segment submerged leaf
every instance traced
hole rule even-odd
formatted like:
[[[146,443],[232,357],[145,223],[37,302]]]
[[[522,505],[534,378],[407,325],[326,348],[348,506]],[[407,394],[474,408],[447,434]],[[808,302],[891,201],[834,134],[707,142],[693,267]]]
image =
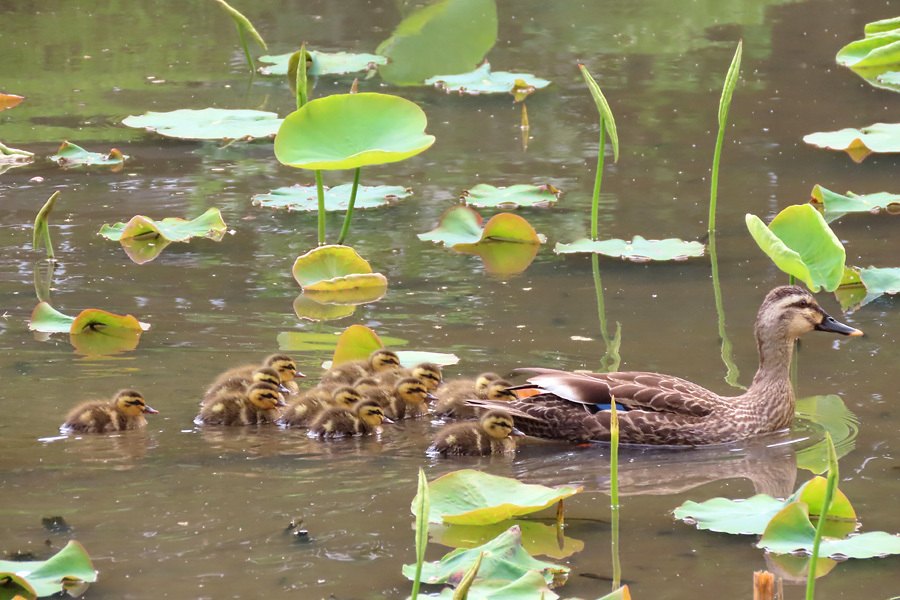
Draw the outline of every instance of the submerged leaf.
[[[514,93],[517,88],[541,89],[549,85],[550,81],[536,77],[529,73],[492,72],[490,65],[486,60],[482,65],[472,72],[455,75],[438,75],[424,80],[425,85],[433,85],[447,93],[456,92],[460,94],[474,95],[496,93]]]
[[[0,561],[0,581],[10,578],[20,585],[24,582],[28,587],[27,591],[35,596],[42,597],[60,593],[75,582],[96,582],[97,573],[92,564],[90,557],[82,545],[72,539],[57,553],[45,561]]]
[[[812,190],[810,204],[817,205],[824,207],[824,215],[826,222],[830,223],[849,213],[856,212],[878,213],[884,210],[891,214],[900,214],[900,195],[883,192],[865,195],[858,195],[848,192],[846,196],[831,191],[817,184]]]
[[[126,117],[122,122],[126,126],[154,131],[164,136],[182,139],[205,140],[247,140],[274,136],[283,122],[275,113],[255,110],[206,108],[201,110],[183,109],[167,112],[148,112],[143,115]]]
[[[480,184],[462,192],[461,199],[468,205],[478,207],[485,207],[507,209],[523,206],[535,206],[546,207],[555,204],[559,199],[561,191],[549,184],[539,186],[526,184],[515,185],[508,187],[496,187],[486,184]]]
[[[158,239],[164,242],[181,242],[186,241],[193,237],[206,237],[217,241],[221,240],[227,229],[218,208],[210,208],[201,215],[190,221],[179,218],[165,218],[159,222],[141,215],[134,216],[128,223],[104,224],[99,232],[101,236],[113,241],[125,241],[129,240],[142,241]]]
[[[315,185],[305,185],[297,184],[292,186],[277,188],[265,194],[258,194],[252,197],[252,205],[268,208],[283,209],[290,211],[318,211],[318,197]],[[365,186],[360,185],[357,190],[357,194],[354,205],[354,210],[381,207],[394,203],[412,195],[411,189],[400,186]],[[331,188],[324,186],[325,211],[347,211],[353,184],[344,184]]]
[[[900,152],[900,123],[877,123],[860,129],[847,128],[831,132],[819,132],[806,135],[803,139],[806,143],[823,148],[846,151],[855,162],[860,162],[872,153],[887,153]]]
[[[645,262],[653,260],[685,260],[691,257],[698,257],[703,256],[705,246],[701,243],[696,241],[688,242],[678,239],[648,240],[637,234],[631,242],[619,239],[596,241],[584,237],[569,244],[558,243],[553,251],[559,254],[578,253],[595,253],[613,257],[618,257],[635,262]]]
[[[342,52],[330,53],[308,50],[308,54],[312,61],[312,65],[308,68],[307,73],[312,76],[335,74],[343,74],[355,72],[372,70],[387,63],[387,58],[375,54]],[[261,67],[260,72],[265,75],[288,75],[288,67],[291,56],[295,53],[287,53],[280,55],[269,55],[259,57],[260,62],[271,63],[271,66]]]
[[[94,152],[90,152],[68,141],[64,141],[58,150],[56,155],[49,158],[64,167],[77,166],[106,165],[120,165],[129,157],[124,155],[118,150],[114,148],[107,154]]]

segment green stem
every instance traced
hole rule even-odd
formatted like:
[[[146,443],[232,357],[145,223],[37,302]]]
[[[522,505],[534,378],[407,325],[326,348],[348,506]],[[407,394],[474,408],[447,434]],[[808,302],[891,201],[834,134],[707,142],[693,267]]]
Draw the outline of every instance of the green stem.
[[[611,398],[611,440],[610,463],[611,493],[611,550],[613,562],[613,574],[612,589],[617,590],[621,584],[621,564],[618,550],[619,534],[619,509],[618,482],[618,454],[619,436],[618,417],[615,402],[615,398]]]
[[[595,287],[601,335],[608,347],[609,343],[607,329],[607,324],[605,314],[605,304],[603,296],[602,284],[599,271],[599,258],[597,254],[591,253],[593,279]]]
[[[722,341],[721,354],[724,363],[727,369],[725,381],[734,387],[746,389],[737,382],[740,374],[737,366],[733,358],[733,347],[731,342],[727,335],[725,327],[725,319],[718,270],[716,247],[715,232],[711,230],[708,247],[711,260],[712,277],[713,281],[715,301],[718,318],[718,327],[719,335]]]
[[[721,152],[725,131],[724,127],[720,127],[719,129],[715,148],[711,179],[711,188],[708,231],[711,233],[715,231],[715,221],[717,194],[719,165]]]
[[[604,121],[601,116],[600,125],[600,133],[598,153],[598,158],[592,202],[591,225],[591,236],[592,240],[596,241],[598,236],[598,224],[599,196],[601,184],[605,150],[605,136],[606,130]]]
[[[826,433],[826,442],[828,446],[828,456],[829,468],[822,510],[817,524],[811,556],[808,566],[808,573],[805,600],[814,600],[815,576],[820,545],[827,516],[831,506],[837,484],[838,473],[836,452],[830,434]]]
[[[789,275],[789,284],[792,285],[796,285],[796,279],[794,275]]]
[[[349,203],[340,235],[337,244],[342,245],[348,233],[353,214],[355,201],[357,193],[361,167],[356,168]]]
[[[238,24],[236,24],[239,34],[240,39],[247,61],[250,68],[251,72],[255,71],[254,63],[250,54],[243,27]]]
[[[325,245],[325,219],[326,215],[323,182],[321,170],[315,169],[315,176],[318,199],[318,241],[319,245]]]

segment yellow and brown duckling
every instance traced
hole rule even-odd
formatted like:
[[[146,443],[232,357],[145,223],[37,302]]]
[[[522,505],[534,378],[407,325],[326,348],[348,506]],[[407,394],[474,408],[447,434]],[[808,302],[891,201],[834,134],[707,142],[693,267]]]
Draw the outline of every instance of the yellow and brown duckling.
[[[485,412],[479,421],[469,421],[448,425],[437,432],[432,451],[442,455],[474,455],[479,456],[495,454],[507,454],[515,452],[516,443],[512,436],[523,436],[522,432],[515,428],[513,418],[508,412],[498,409],[493,409]]]
[[[350,385],[358,379],[371,376],[378,373],[395,370],[401,368],[399,358],[396,353],[385,349],[378,349],[371,354],[367,360],[350,361],[333,367],[324,373],[321,380],[322,385],[340,384],[345,385]]]
[[[406,378],[401,380],[396,384],[393,394],[385,400],[379,400],[387,417],[397,420],[420,417],[428,412],[428,406],[427,401],[437,399],[428,392],[425,386],[420,380],[413,378]],[[375,399],[371,395],[368,399]]]
[[[456,393],[450,394],[437,394],[439,399],[434,408],[434,413],[438,416],[446,418],[462,420],[476,418],[482,411],[465,403],[474,397],[490,400],[511,402],[518,399],[517,395],[510,389],[511,384],[505,380],[499,379],[486,381],[481,393],[477,392],[477,386],[473,389],[458,389]]]
[[[126,430],[140,429],[146,426],[145,414],[157,414],[158,411],[147,405],[142,395],[134,390],[127,389],[119,391],[110,401],[96,400],[86,401],[78,405],[68,413],[60,430],[65,433],[107,433]]]
[[[309,437],[332,438],[367,435],[380,432],[382,423],[392,423],[393,421],[385,416],[384,410],[378,403],[372,400],[362,400],[352,410],[344,407],[333,407],[326,410],[319,415],[310,427]]]
[[[379,384],[392,390],[401,379],[410,378],[415,378],[422,382],[429,393],[436,390],[442,382],[442,375],[440,367],[432,363],[424,362],[415,366],[411,369],[401,368],[383,371],[375,375],[374,378]]]
[[[201,403],[201,406],[222,392],[244,392],[255,383],[269,383],[276,386],[281,394],[288,394],[292,393],[291,389],[285,386],[282,382],[280,373],[275,369],[271,367],[261,367],[253,371],[249,379],[241,375],[236,375],[230,378],[226,379],[217,378],[215,382],[208,388]]]
[[[320,393],[314,392],[305,394],[296,400],[291,402],[283,414],[278,420],[279,424],[288,427],[310,427],[320,414],[332,407],[338,407],[352,409],[363,399],[357,390],[349,386],[343,386],[335,390],[331,398],[323,399]]]
[[[485,398],[486,391],[489,384],[493,381],[502,379],[498,374],[491,372],[485,372],[480,374],[477,378],[459,378],[446,381],[435,393],[439,400],[441,401],[455,397],[464,398]]]
[[[279,416],[279,407],[287,406],[276,386],[270,383],[255,383],[245,391],[230,392],[224,391],[204,404],[194,422],[198,424],[221,425],[247,425],[272,423],[276,421]]]
[[[244,365],[227,370],[216,378],[211,387],[218,385],[228,380],[235,378],[241,378],[249,383],[252,380],[254,372],[261,367],[266,367],[274,369],[278,373],[282,384],[286,386],[292,393],[296,393],[298,389],[298,385],[294,380],[295,377],[305,377],[305,375],[297,370],[296,363],[290,356],[283,354],[273,354],[266,358],[262,365],[252,364]]]

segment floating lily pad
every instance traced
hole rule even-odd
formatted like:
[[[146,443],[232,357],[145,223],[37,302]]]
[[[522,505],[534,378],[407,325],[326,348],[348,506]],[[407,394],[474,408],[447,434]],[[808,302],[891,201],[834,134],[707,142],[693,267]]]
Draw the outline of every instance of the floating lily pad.
[[[875,68],[900,65],[900,32],[892,31],[887,31],[874,35],[868,35],[865,39],[855,41],[843,47],[836,55],[836,62],[840,65],[856,69]]]
[[[24,97],[12,94],[8,94],[0,93],[0,111],[13,108],[14,107],[24,100]]]
[[[471,548],[485,543],[509,528],[513,524],[521,528],[522,545],[531,556],[543,555],[556,559],[563,559],[584,549],[584,542],[570,537],[562,537],[562,547],[559,542],[559,531],[558,526],[522,519],[513,521],[503,521],[495,524],[483,525],[430,524],[429,534],[433,541],[443,545],[458,548]]]
[[[860,162],[872,153],[891,153],[900,152],[900,123],[877,123],[860,129],[847,128],[831,132],[819,132],[806,135],[803,139],[806,143],[823,148],[846,151],[855,162]]]
[[[453,247],[454,251],[470,255],[476,255],[480,257],[485,270],[489,273],[501,275],[506,275],[520,273],[526,270],[534,260],[540,248],[539,244],[535,243],[530,244],[524,243],[501,241],[488,241],[475,244],[460,244]]]
[[[12,597],[17,594],[29,599],[54,595],[76,586],[80,587],[97,580],[97,573],[92,564],[90,557],[82,545],[72,539],[57,553],[45,561],[0,561],[0,582],[10,579],[13,584],[13,593],[8,597]],[[5,588],[11,587],[6,583],[0,587]]]
[[[492,72],[489,62],[485,61],[482,65],[472,72],[455,75],[438,75],[425,80],[425,85],[432,85],[448,93],[455,92],[462,94],[474,95],[496,93],[514,93],[515,90],[533,89],[540,89],[549,85],[550,81],[536,77],[527,73],[515,73],[500,71]]]
[[[830,434],[838,460],[854,449],[858,430],[858,419],[845,405],[842,399],[836,395],[823,395],[804,398],[796,400],[796,415],[801,419],[811,422]],[[822,474],[827,468],[827,441],[823,436],[822,440],[809,447],[796,451],[798,467]]]
[[[121,165],[128,157],[124,155],[118,150],[114,148],[107,154],[94,152],[90,152],[68,141],[64,141],[58,150],[56,155],[49,158],[64,167],[79,166],[104,165]]]
[[[312,60],[312,65],[308,68],[307,73],[313,76],[335,74],[342,74],[372,70],[387,63],[387,58],[375,54],[342,52],[330,53],[308,50],[308,54]],[[270,66],[261,67],[260,72],[265,75],[287,75],[292,52],[280,55],[269,55],[259,57],[260,62],[271,63]]]
[[[247,140],[274,136],[283,122],[275,113],[255,110],[206,108],[201,110],[181,109],[169,112],[148,112],[144,115],[127,117],[121,122],[126,126],[154,131],[164,136],[182,139],[203,140]]]
[[[162,238],[156,237],[157,238],[143,239],[128,238],[120,240],[120,244],[127,255],[135,264],[144,264],[153,260],[159,256],[162,252],[171,242]]]
[[[470,586],[466,595],[466,600],[555,600],[560,597],[550,589],[541,574],[536,571],[529,571],[513,582],[508,582],[504,580],[477,580]],[[455,600],[457,589],[446,587],[436,597],[440,599]]]
[[[835,293],[843,309],[849,311],[855,310],[871,302],[884,294],[897,294],[900,290],[900,268],[882,268],[870,267],[865,269],[847,268],[852,274],[851,278],[845,277],[840,286]]]
[[[349,362],[368,359],[372,352],[385,347],[383,342],[375,332],[369,328],[361,325],[351,325],[341,334],[336,346],[332,362],[333,367]]]
[[[635,262],[645,262],[653,260],[685,260],[691,257],[698,257],[703,256],[705,247],[702,243],[694,241],[688,242],[679,239],[647,240],[637,234],[631,241],[616,239],[597,241],[584,238],[575,241],[569,244],[558,243],[553,251],[559,254],[578,253],[595,253],[613,257],[618,257]]]
[[[496,187],[486,184],[479,184],[463,192],[461,198],[468,205],[478,207],[485,207],[507,209],[515,208],[521,206],[533,206],[546,207],[555,204],[559,199],[561,191],[549,184],[539,186],[524,184],[515,185],[508,187]]]
[[[849,213],[877,213],[883,211],[896,215],[900,213],[900,195],[883,192],[865,195],[859,195],[848,192],[844,195],[833,192],[817,184],[812,190],[810,203],[824,207],[824,215],[826,222],[830,223]]]
[[[777,215],[767,227],[756,215],[747,214],[745,219],[749,231],[759,246],[781,270],[803,281],[815,292],[821,287],[828,291],[834,291],[840,284],[844,273],[845,251],[842,245],[819,212],[809,204],[788,206]]]
[[[284,209],[291,211],[309,211],[313,212],[318,210],[318,197],[315,185],[297,185],[278,188],[268,193],[255,195],[252,199],[253,205],[267,208]],[[412,195],[411,189],[400,186],[358,186],[354,209],[376,208],[397,202]],[[325,211],[347,211],[353,184],[345,184],[329,188],[324,186]]]
[[[514,479],[496,476],[473,470],[461,470],[442,476],[429,484],[430,504],[429,522],[474,525],[490,524],[541,510],[581,491],[584,488],[564,486],[555,489],[539,485],[524,484]]]
[[[274,147],[276,158],[283,164],[299,168],[328,170],[339,169],[354,169],[364,166],[402,161],[427,149],[434,143],[435,137],[424,133],[427,122],[426,114],[414,103],[397,96],[374,93],[338,94],[312,100],[288,116],[278,131]]]
[[[433,241],[455,248],[460,245],[472,245],[480,242],[495,241],[535,244],[541,244],[545,238],[536,232],[526,220],[514,214],[502,213],[491,218],[482,230],[481,226],[482,218],[476,211],[460,204],[451,208],[443,214],[437,227],[429,232],[418,234],[419,238],[425,241]]]
[[[353,248],[346,246],[328,245],[318,247],[297,258],[292,269],[293,276],[309,297],[320,302],[328,302],[348,304],[359,304],[377,301],[385,294],[387,287],[387,280],[382,274],[373,272],[369,263],[360,257]]]
[[[564,582],[569,572],[568,568],[534,559],[524,549],[521,544],[521,532],[518,526],[514,526],[493,540],[481,546],[471,549],[457,549],[444,556],[440,561],[423,564],[422,581],[431,584],[449,583],[456,586],[483,551],[484,555],[476,580],[500,580],[510,582],[515,581],[530,571],[536,571],[541,574],[544,582],[551,587]],[[415,565],[403,565],[402,574],[410,579],[414,578]]]
[[[99,232],[104,238],[114,241],[124,241],[128,240],[143,241],[158,239],[167,242],[184,242],[193,237],[205,237],[219,242],[228,229],[218,208],[210,208],[201,215],[190,221],[178,218],[165,218],[159,222],[141,215],[134,216],[128,223],[104,224]]]
[[[69,333],[71,342],[78,354],[105,355],[134,349],[139,341],[141,333],[150,328],[149,324],[140,322],[131,315],[122,316],[95,309],[86,309],[76,317],[70,317],[56,310],[46,302],[40,302],[34,310],[29,322],[29,330],[45,333]]]

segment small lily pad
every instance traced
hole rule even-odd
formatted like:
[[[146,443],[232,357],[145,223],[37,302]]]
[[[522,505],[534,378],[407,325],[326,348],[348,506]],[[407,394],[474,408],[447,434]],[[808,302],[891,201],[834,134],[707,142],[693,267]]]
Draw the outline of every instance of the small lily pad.
[[[41,301],[35,308],[29,321],[29,329],[44,333],[69,333],[69,339],[77,353],[88,355],[107,355],[134,349],[138,343],[142,332],[150,328],[149,324],[140,322],[131,315],[122,316],[95,309],[86,309],[76,317],[70,317],[56,310],[46,302]]]
[[[0,561],[0,581],[11,580],[19,589],[14,591],[26,598],[43,597],[61,593],[75,585],[96,582],[97,572],[93,566],[89,555],[82,545],[72,539],[57,553],[45,561]]]
[[[64,167],[79,166],[104,165],[121,165],[128,157],[124,155],[118,150],[114,148],[107,154],[103,154],[95,152],[90,152],[68,141],[64,141],[58,150],[56,155],[49,158]]]
[[[702,243],[694,241],[688,242],[679,239],[647,240],[637,234],[631,241],[616,239],[596,241],[585,238],[580,239],[568,244],[558,243],[553,251],[559,254],[578,253],[595,253],[613,257],[618,257],[635,262],[674,260],[678,261],[690,258],[703,256],[705,247]]]
[[[859,163],[871,153],[891,153],[900,152],[900,123],[877,123],[860,129],[847,128],[831,132],[819,132],[806,135],[803,139],[806,143],[823,148],[846,151],[855,162]]]
[[[183,109],[167,112],[148,112],[143,115],[126,117],[122,122],[126,126],[154,131],[164,136],[182,139],[203,140],[248,140],[274,136],[283,122],[275,113],[255,110],[206,108],[201,110]]]
[[[292,269],[293,276],[309,297],[320,302],[328,302],[350,304],[359,304],[376,301],[385,295],[388,280],[382,274],[373,272],[369,263],[360,257],[353,248],[347,246],[327,245],[318,247],[297,258]]]
[[[308,50],[308,54],[312,60],[312,65],[308,68],[307,73],[313,76],[336,74],[342,74],[373,70],[379,66],[387,64],[387,58],[375,54],[342,52],[330,53]],[[260,72],[265,75],[287,75],[292,52],[287,54],[260,56],[259,61],[271,64],[260,68]]]
[[[128,223],[104,224],[101,228],[100,235],[109,240],[122,242],[129,240],[144,241],[157,239],[166,242],[183,242],[188,240],[192,237],[206,237],[220,242],[226,232],[227,227],[222,218],[221,213],[218,208],[210,208],[201,215],[190,221],[178,218],[165,218],[159,222],[141,215],[134,216]]]
[[[432,85],[449,93],[454,92],[471,95],[498,93],[513,93],[517,90],[533,89],[540,89],[549,85],[550,81],[536,77],[529,73],[492,72],[489,62],[485,61],[482,65],[472,72],[455,75],[438,75],[425,80],[425,85]]]
[[[846,196],[831,191],[817,184],[812,190],[810,203],[824,207],[824,215],[826,222],[830,223],[849,213],[877,213],[883,211],[896,215],[900,213],[900,195],[883,192],[865,195],[858,195],[848,191]]]
[[[463,192],[460,198],[468,205],[478,207],[484,207],[508,209],[524,206],[546,207],[555,204],[559,199],[561,192],[550,184],[540,185],[519,184],[508,187],[496,187],[486,184],[479,184]]]
[[[863,306],[885,294],[895,294],[900,293],[900,268],[883,268],[869,267],[859,271],[860,282],[865,286],[866,292],[865,298],[860,302],[859,307]]]
[[[318,211],[318,197],[315,185],[297,185],[278,188],[268,193],[253,195],[252,202],[254,206],[292,211]],[[412,195],[411,189],[400,186],[358,186],[354,209],[362,209],[382,207],[399,201]],[[345,184],[330,188],[324,187],[325,211],[347,211],[353,184]]]
[[[461,470],[442,476],[429,484],[430,504],[429,522],[474,525],[491,524],[541,510],[581,491],[583,488],[566,486],[551,488],[539,485],[524,484],[514,479],[496,476],[473,470]]]
[[[540,244],[545,240],[544,236],[538,234],[530,224],[523,218],[510,213],[501,213],[491,218],[482,230],[481,226],[482,218],[475,210],[462,205],[453,207],[444,213],[435,230],[417,235],[421,240],[441,243],[448,247],[464,246],[466,250],[471,250],[471,245],[490,241]]]

